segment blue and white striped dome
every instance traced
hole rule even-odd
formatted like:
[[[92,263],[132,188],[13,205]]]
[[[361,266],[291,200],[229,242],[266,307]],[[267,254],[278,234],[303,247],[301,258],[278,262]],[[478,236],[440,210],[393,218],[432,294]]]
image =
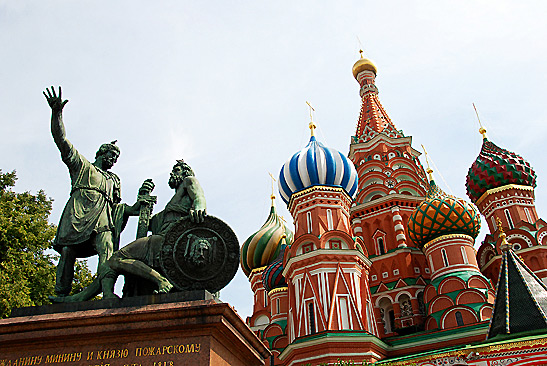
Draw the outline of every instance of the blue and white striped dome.
[[[284,202],[288,204],[291,196],[295,193],[310,187],[319,185],[337,187],[342,187],[351,198],[357,190],[358,179],[356,170],[352,162],[345,156],[338,151],[334,149],[326,147],[321,143],[316,140],[315,136],[312,136],[307,146],[302,150],[293,155],[281,168],[279,180],[279,191]]]

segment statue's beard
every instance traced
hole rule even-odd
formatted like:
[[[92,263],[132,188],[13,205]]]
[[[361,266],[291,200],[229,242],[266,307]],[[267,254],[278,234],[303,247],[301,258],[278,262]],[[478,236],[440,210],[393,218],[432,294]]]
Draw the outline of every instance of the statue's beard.
[[[168,182],[169,187],[173,189],[177,189],[183,181],[184,177],[183,175],[171,175]]]

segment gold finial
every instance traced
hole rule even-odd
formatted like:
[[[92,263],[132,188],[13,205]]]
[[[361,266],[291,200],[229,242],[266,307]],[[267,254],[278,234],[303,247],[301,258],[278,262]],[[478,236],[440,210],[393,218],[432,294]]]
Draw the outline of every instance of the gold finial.
[[[365,58],[363,56],[363,48],[362,43],[359,37],[359,36],[356,35],[357,40],[359,44],[359,46],[360,50],[359,48],[360,57],[361,59]]]
[[[482,125],[479,117],[478,112],[474,103],[472,103],[473,106],[476,113],[476,114],[480,128],[479,129],[480,134],[483,136],[483,139],[487,139],[486,130]]]
[[[427,168],[426,172],[428,173],[429,179],[431,182],[433,179],[432,175],[433,171],[430,167],[428,158],[428,154],[423,144],[421,145],[424,151],[425,156],[426,160]]]
[[[502,241],[500,247],[500,249],[504,252],[508,251],[508,250],[512,249],[512,244],[507,241],[506,236],[506,235],[503,229],[501,220],[500,218],[496,216],[496,222],[499,232],[499,237],[500,237]]]
[[[313,121],[312,111],[313,112],[315,112],[315,110],[307,100],[306,103],[309,106],[310,110],[310,120],[309,127],[311,131],[311,136],[314,136],[314,129],[317,128],[317,127]]]
[[[272,183],[272,190],[271,197],[270,197],[272,201],[272,206],[273,206],[275,201],[274,186],[274,182],[276,182],[276,180],[272,174],[272,173],[269,172],[269,174],[272,180],[271,185]]]

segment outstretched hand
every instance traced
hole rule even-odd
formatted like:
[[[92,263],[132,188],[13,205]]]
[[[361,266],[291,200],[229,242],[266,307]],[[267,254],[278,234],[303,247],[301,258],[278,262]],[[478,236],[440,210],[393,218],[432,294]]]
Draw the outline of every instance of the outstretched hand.
[[[51,86],[51,92],[47,87],[45,92],[43,92],[44,95],[52,111],[56,112],[60,112],[68,101],[69,100],[62,101],[62,91],[60,85],[59,88],[59,95],[57,96],[55,92],[55,90],[53,86]]]

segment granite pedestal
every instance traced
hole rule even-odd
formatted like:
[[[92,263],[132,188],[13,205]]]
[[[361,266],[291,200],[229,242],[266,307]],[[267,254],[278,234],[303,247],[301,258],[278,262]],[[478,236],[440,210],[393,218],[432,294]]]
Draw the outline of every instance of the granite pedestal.
[[[0,320],[0,366],[66,366],[70,365],[95,366],[137,366],[230,365],[239,366],[264,365],[264,360],[271,354],[264,345],[244,323],[232,307],[213,298],[189,301],[177,301],[176,293],[153,297],[105,300],[74,304],[62,304],[33,308],[18,309],[10,318]]]

